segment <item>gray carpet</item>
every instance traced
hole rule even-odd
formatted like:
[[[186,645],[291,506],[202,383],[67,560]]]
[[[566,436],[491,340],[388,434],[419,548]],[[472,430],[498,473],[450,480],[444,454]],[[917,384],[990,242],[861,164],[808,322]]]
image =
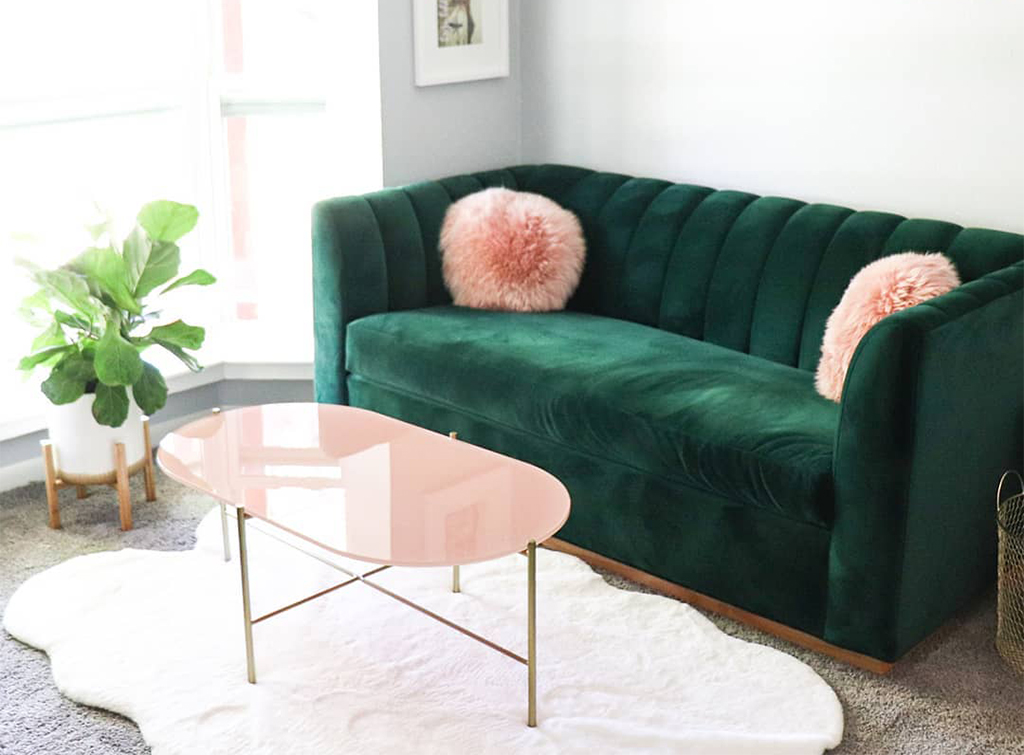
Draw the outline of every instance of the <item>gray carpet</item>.
[[[1024,753],[1024,680],[1007,670],[994,650],[994,594],[957,617],[902,661],[888,678],[861,672],[714,615],[710,616],[728,634],[780,648],[810,664],[838,693],[846,714],[846,735],[836,754],[976,755],[983,753]],[[31,575],[78,554],[124,547],[169,550],[191,549],[198,520],[211,508],[211,501],[159,476],[157,503],[144,503],[138,475],[133,486],[135,529],[124,534],[118,529],[116,501],[112,489],[95,489],[88,499],[77,501],[72,490],[61,492],[64,530],[52,531],[47,526],[44,489],[39,483],[0,494],[0,612],[18,585]],[[0,630],[0,752],[4,755],[65,755],[149,752],[135,724],[120,716],[74,703],[62,697],[54,687],[46,655],[14,640]],[[626,589],[642,589],[608,574],[609,581]]]

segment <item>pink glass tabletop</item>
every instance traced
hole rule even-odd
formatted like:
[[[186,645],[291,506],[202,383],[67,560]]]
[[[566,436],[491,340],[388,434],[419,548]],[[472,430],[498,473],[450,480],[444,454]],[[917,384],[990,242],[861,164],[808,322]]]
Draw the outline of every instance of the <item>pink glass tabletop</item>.
[[[221,412],[191,423],[162,438],[156,460],[168,476],[338,554],[365,561],[406,566],[435,566],[463,564],[492,559],[522,550],[531,539],[539,543],[556,533],[568,518],[571,502],[567,490],[554,476],[532,465],[366,410],[337,405],[292,403],[257,406]]]

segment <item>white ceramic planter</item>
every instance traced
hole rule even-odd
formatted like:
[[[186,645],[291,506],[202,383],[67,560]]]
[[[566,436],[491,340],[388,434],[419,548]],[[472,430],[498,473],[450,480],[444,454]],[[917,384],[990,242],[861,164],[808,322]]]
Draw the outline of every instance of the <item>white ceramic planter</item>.
[[[119,427],[113,428],[97,423],[91,413],[95,394],[86,394],[74,402],[62,405],[48,404],[47,413],[49,437],[55,452],[55,459],[58,475],[67,481],[84,483],[102,478],[113,479],[115,471],[114,445],[119,442],[124,444],[127,464],[132,468],[145,460],[146,452],[142,424],[143,415],[133,398],[129,387],[129,410],[127,420]]]

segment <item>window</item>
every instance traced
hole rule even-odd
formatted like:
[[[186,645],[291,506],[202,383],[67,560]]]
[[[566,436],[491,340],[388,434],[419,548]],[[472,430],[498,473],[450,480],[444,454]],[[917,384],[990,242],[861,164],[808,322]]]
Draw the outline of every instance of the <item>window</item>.
[[[230,296],[225,317],[237,324],[235,336],[245,343],[248,323],[258,323],[261,338],[267,322],[290,331],[289,345],[312,352],[312,328],[299,325],[311,322],[310,206],[326,196],[366,191],[380,186],[380,119],[352,118],[363,108],[379,114],[379,86],[375,65],[372,76],[332,76],[332,71],[364,69],[367,47],[376,61],[376,4],[305,0],[270,2],[266,0],[219,0],[218,37],[221,43],[213,79],[222,122],[220,143],[226,172],[221,189],[229,222],[226,242]]]
[[[44,400],[34,384],[25,384],[13,368],[31,343],[33,331],[12,312],[31,287],[13,260],[22,255],[42,265],[57,265],[89,245],[82,225],[95,213],[94,201],[113,214],[121,236],[129,230],[138,207],[150,199],[169,198],[198,205],[201,223],[182,245],[183,269],[203,265],[219,276],[215,289],[183,290],[179,306],[209,331],[202,361],[311,361],[312,351],[310,206],[320,198],[375,189],[381,185],[381,162],[376,3],[364,0],[343,3],[321,0],[95,0],[86,3],[35,0],[0,7],[0,192],[0,295],[5,303],[5,337],[0,344],[0,389],[6,397],[2,422],[41,412]]]

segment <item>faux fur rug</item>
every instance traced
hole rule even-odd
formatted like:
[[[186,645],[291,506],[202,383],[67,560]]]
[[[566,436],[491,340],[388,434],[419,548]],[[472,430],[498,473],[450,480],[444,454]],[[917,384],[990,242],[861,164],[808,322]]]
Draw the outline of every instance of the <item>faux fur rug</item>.
[[[841,741],[843,712],[832,689],[806,665],[782,652],[727,636],[696,611],[669,598],[614,589],[580,560],[538,548],[538,729],[526,728],[526,667],[368,588],[356,583],[255,626],[257,685],[246,683],[238,565],[221,560],[219,519],[214,509],[199,525],[197,549],[187,552],[113,551],[74,558],[26,580],[9,602],[3,624],[11,635],[48,653],[58,688],[75,701],[119,712],[135,720],[156,755],[176,753],[553,753],[820,753]],[[450,593],[450,569],[390,569],[373,579],[433,610],[525,656],[525,558],[514,556],[461,569],[462,593]],[[343,580],[345,576],[258,533],[258,522],[248,527],[253,615],[259,615]]]

